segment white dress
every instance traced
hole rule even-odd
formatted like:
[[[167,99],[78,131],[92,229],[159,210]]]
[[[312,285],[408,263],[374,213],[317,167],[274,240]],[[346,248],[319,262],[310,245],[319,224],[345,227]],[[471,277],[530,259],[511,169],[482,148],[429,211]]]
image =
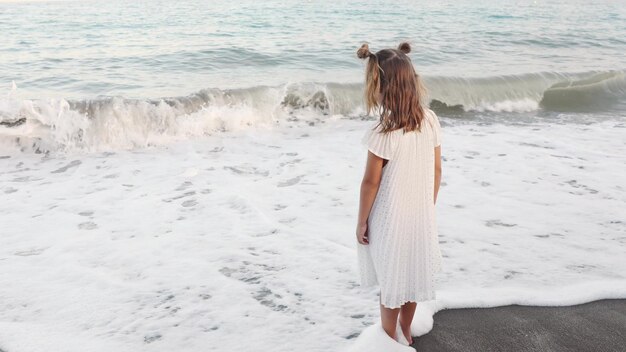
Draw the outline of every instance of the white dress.
[[[397,308],[407,302],[417,302],[435,299],[434,275],[441,270],[441,254],[439,248],[434,201],[434,148],[441,144],[441,130],[438,118],[432,110],[425,108],[425,115],[420,132],[416,131],[404,133],[401,129],[384,134],[370,128],[363,139],[369,151],[389,162],[383,167],[381,183],[368,219],[369,245],[357,244],[357,253],[361,286],[380,286],[381,303],[387,308]]]

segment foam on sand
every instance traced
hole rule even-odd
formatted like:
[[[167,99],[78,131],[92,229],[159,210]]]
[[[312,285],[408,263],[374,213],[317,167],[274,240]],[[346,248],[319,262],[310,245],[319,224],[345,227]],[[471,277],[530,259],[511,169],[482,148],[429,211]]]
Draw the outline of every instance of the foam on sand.
[[[143,149],[89,153],[78,151],[44,155],[5,150],[0,155],[0,214],[0,349],[12,352],[49,352],[51,345],[64,343],[64,351],[232,351],[253,346],[258,351],[331,350],[386,348],[390,351],[409,349],[381,334],[376,288],[362,288],[357,284],[354,226],[365,153],[359,142],[369,122],[329,115],[323,122],[298,121],[269,128],[261,126]],[[438,208],[441,247],[444,257],[437,301],[420,305],[412,330],[415,335],[422,335],[432,328],[432,316],[438,309],[497,305],[513,303],[547,305],[572,304],[602,298],[626,298],[623,212],[626,196],[622,181],[626,159],[623,122],[613,120],[588,124],[536,123],[522,125],[458,123],[444,117],[444,173]]]

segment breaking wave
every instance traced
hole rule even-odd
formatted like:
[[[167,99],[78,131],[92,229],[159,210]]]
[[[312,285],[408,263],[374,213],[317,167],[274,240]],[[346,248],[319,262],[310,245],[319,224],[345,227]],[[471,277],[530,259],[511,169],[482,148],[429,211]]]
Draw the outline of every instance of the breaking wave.
[[[47,99],[17,100],[15,87],[4,99],[0,99],[0,144],[16,145],[25,150],[45,151],[75,149],[93,150],[143,147],[223,131],[235,130],[248,125],[284,123],[299,121],[323,120],[327,115],[340,115],[350,117],[363,115],[362,84],[316,83],[298,83],[272,87],[264,86],[230,90],[206,89],[187,96],[155,99],[133,99],[115,97],[81,100]],[[443,77],[426,77],[425,82],[429,90],[429,104],[438,114],[463,116],[467,112],[492,112],[513,113],[540,110],[572,112],[604,111],[624,102],[626,95],[626,71],[606,71],[569,74],[552,72],[479,78]],[[502,114],[503,118],[511,118],[510,114]]]

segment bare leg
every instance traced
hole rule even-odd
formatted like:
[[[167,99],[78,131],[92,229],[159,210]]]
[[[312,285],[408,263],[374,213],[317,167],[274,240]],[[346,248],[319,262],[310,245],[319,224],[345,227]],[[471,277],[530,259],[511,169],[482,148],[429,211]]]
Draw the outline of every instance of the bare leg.
[[[410,327],[414,316],[417,304],[416,302],[408,302],[401,306],[400,310],[399,319],[400,326],[403,333],[409,344],[413,343],[411,335]]]
[[[400,311],[400,308],[391,309],[387,308],[380,304],[381,322],[382,326],[385,331],[391,338],[395,340],[396,338],[395,334],[396,330],[396,326],[398,319],[398,315]],[[380,297],[379,300],[380,303]]]

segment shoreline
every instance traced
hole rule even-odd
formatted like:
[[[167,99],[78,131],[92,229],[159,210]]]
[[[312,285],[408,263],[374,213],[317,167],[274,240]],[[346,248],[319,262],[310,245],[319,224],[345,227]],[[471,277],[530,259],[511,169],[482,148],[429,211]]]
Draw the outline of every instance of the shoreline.
[[[469,308],[441,310],[435,314],[433,328],[428,334],[415,338],[412,347],[419,351],[445,351],[449,352],[458,351],[470,352],[475,351],[598,351],[621,351],[626,342],[626,332],[623,328],[626,324],[626,299],[606,299],[573,306],[549,307],[512,305],[492,308]]]

